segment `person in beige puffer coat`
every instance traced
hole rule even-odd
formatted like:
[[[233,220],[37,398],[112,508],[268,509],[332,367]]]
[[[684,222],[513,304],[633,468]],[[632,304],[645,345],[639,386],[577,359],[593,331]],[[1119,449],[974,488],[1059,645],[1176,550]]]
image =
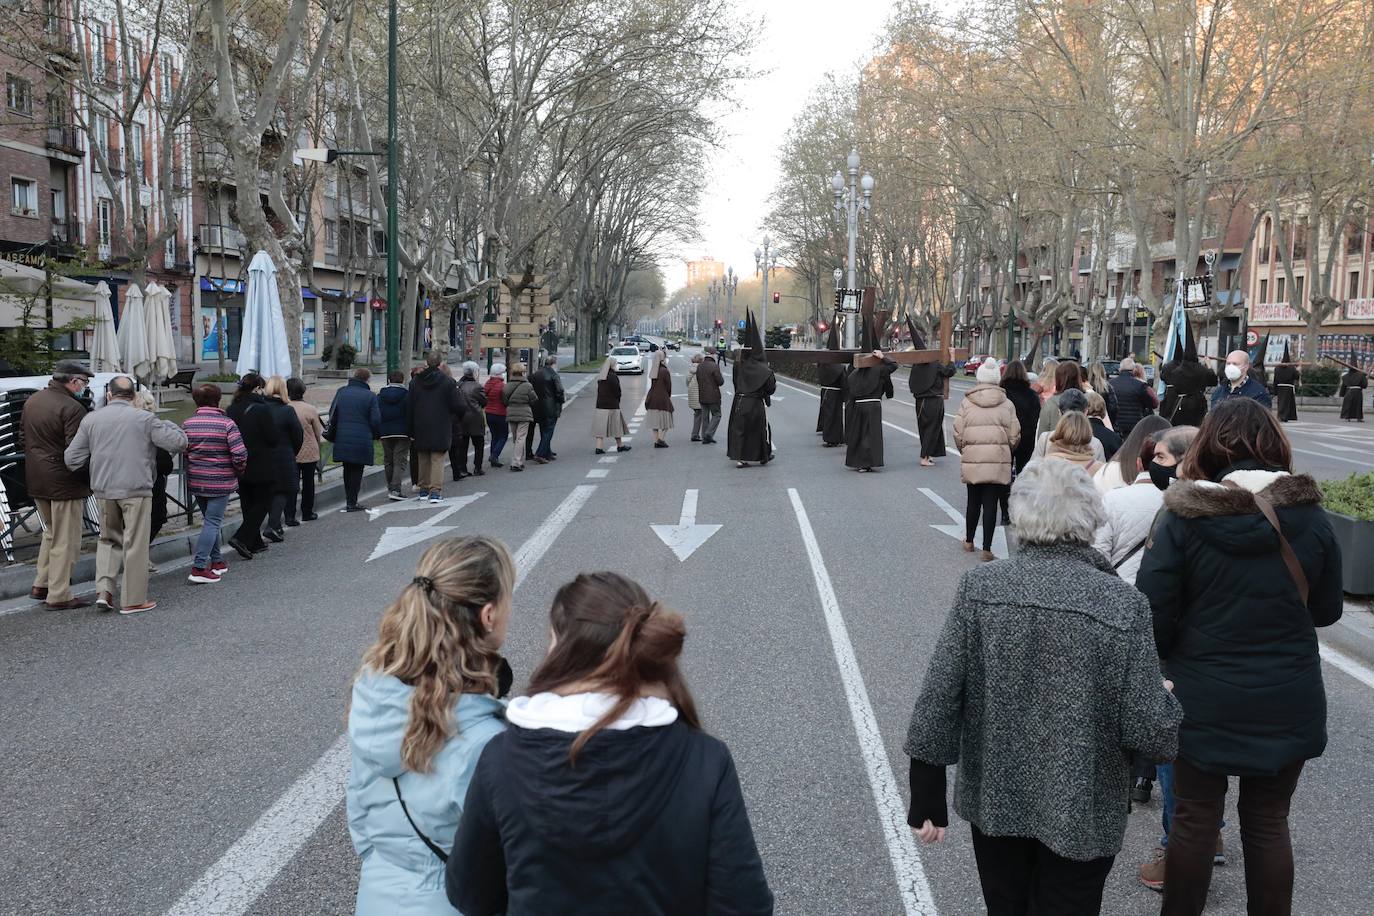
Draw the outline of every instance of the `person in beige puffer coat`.
[[[954,422],[954,440],[961,453],[961,479],[967,486],[966,537],[962,546],[971,553],[980,511],[983,519],[982,560],[994,559],[991,548],[996,525],[999,501],[1012,479],[1012,456],[1020,437],[1020,426],[1014,406],[1000,386],[1000,370],[996,359],[988,358],[977,370],[977,384],[963,399]]]

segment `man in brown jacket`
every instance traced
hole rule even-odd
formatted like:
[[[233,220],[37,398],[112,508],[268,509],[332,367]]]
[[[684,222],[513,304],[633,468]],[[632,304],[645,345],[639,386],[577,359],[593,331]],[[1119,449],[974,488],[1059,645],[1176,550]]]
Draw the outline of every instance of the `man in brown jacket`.
[[[723,375],[716,361],[716,349],[707,346],[704,352],[703,360],[696,374],[698,389],[698,398],[703,415],[701,438],[702,444],[713,444],[716,431],[720,422],[722,402],[721,387],[724,383]]]
[[[74,438],[88,410],[77,398],[87,386],[92,373],[79,362],[68,360],[57,363],[49,385],[29,398],[23,406],[22,423],[24,436],[26,485],[44,525],[35,579],[30,597],[45,601],[48,610],[63,610],[84,607],[90,603],[73,598],[70,581],[81,543],[83,507],[91,493],[86,472],[69,471],[64,460],[65,450]]]

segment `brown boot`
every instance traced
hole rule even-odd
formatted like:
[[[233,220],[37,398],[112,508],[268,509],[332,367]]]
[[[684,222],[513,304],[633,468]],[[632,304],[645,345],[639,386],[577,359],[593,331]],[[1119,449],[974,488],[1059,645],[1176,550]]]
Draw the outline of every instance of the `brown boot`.
[[[1138,870],[1138,878],[1143,885],[1152,890],[1162,893],[1164,888],[1166,859],[1166,850],[1162,847],[1158,847],[1153,850],[1150,860],[1140,866]]]
[[[983,550],[981,553],[981,560],[984,562],[989,562],[995,560],[995,555],[991,551],[987,550]]]

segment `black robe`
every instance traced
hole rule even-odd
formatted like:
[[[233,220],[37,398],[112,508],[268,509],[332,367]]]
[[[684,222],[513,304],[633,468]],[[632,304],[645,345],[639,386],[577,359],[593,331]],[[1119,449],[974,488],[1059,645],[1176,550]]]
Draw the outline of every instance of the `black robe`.
[[[828,446],[844,444],[844,395],[846,367],[839,364],[824,364],[819,366],[820,398],[820,406],[816,431],[822,433],[823,442]]]
[[[945,415],[944,401],[946,380],[955,374],[954,364],[927,363],[912,365],[909,371],[909,388],[914,400],[917,420],[917,428],[920,439],[922,458],[944,457],[946,453],[943,424]]]
[[[1363,396],[1367,387],[1367,374],[1358,370],[1350,370],[1341,377],[1340,392],[1342,399],[1340,418],[1344,420],[1357,420],[1362,422],[1364,418]]]
[[[1206,390],[1219,384],[1216,373],[1208,367],[1195,361],[1176,361],[1163,365],[1161,376],[1167,385],[1161,415],[1175,426],[1199,426],[1208,411],[1208,403],[1205,394]]]
[[[1297,420],[1298,415],[1296,405],[1296,388],[1300,381],[1300,372],[1295,366],[1277,366],[1274,371],[1274,382],[1278,416],[1281,421]]]
[[[767,463],[772,457],[771,434],[766,411],[770,397],[776,392],[776,381],[773,371],[766,361],[755,357],[744,356],[736,361],[733,372],[734,395],[729,419],[727,456],[734,461]]]
[[[846,467],[859,469],[884,466],[881,397],[893,398],[894,392],[891,377],[897,367],[897,363],[885,358],[882,365],[851,371],[847,382],[846,403],[848,414],[846,424]]]

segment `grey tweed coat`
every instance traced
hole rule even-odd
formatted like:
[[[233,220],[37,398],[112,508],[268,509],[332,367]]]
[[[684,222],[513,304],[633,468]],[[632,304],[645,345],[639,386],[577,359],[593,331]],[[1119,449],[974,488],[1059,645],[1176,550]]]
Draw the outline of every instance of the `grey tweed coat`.
[[[1127,822],[1131,751],[1158,762],[1175,758],[1182,707],[1164,688],[1154,643],[1149,601],[1115,574],[1103,556],[1091,547],[1066,543],[1057,545],[1023,545],[1015,557],[981,566],[964,574],[914,708],[904,751],[915,760],[938,766],[959,764],[954,809],[987,835],[1038,839],[1059,855],[1082,862],[1119,852]]]

